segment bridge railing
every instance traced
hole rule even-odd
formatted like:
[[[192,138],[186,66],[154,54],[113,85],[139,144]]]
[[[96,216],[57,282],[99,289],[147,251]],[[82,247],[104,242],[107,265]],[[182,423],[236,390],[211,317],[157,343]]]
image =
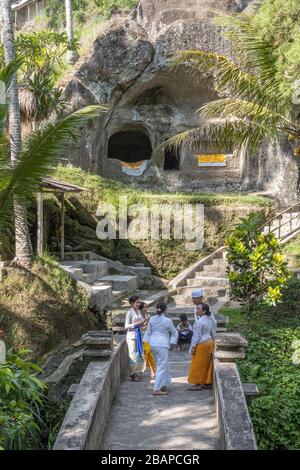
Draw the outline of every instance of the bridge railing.
[[[53,450],[97,450],[103,434],[114,397],[128,369],[128,352],[125,337],[119,336],[119,345],[115,348],[109,361],[105,362],[104,361],[90,362],[75,393],[57,437]]]
[[[247,342],[239,333],[221,333],[217,334],[215,351],[213,360],[214,368],[214,382],[213,387],[216,411],[219,428],[220,443],[223,450],[257,450],[256,440],[252,423],[248,408],[244,387],[241,381],[238,369],[235,360],[245,357],[245,349]]]

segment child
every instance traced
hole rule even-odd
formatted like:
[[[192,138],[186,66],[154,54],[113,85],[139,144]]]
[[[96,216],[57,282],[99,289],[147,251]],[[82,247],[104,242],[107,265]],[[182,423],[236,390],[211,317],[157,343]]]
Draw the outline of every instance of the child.
[[[187,342],[191,340],[193,334],[193,330],[192,326],[188,321],[187,315],[185,314],[181,314],[179,318],[180,318],[181,322],[179,323],[177,327],[178,335],[178,339],[176,351],[181,351],[182,349],[182,343]]]

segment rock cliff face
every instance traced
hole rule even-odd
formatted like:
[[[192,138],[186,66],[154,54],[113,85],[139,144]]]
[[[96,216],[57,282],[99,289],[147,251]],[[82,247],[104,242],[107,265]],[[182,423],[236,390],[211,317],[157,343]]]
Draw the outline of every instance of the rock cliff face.
[[[168,151],[164,152],[156,150],[167,138],[199,124],[199,115],[195,113],[205,102],[215,99],[217,95],[210,81],[190,76],[183,71],[170,68],[173,54],[178,50],[195,48],[222,53],[231,56],[230,45],[220,34],[220,30],[212,20],[217,11],[240,11],[248,5],[249,0],[141,0],[136,10],[126,17],[115,18],[108,22],[95,42],[91,54],[66,87],[65,94],[72,110],[94,103],[107,103],[110,108],[108,113],[102,118],[83,129],[81,141],[72,150],[70,159],[75,164],[104,176],[146,186],[156,185],[170,190],[193,189],[228,191],[243,189],[266,189],[273,184],[272,166],[267,163],[269,158],[276,159],[269,151],[257,159],[255,155],[247,162],[242,154],[229,156],[223,166],[198,166],[197,157],[183,147],[178,153]],[[296,187],[297,176],[294,170],[289,174],[294,176],[288,185]],[[198,153],[207,153],[203,145]]]

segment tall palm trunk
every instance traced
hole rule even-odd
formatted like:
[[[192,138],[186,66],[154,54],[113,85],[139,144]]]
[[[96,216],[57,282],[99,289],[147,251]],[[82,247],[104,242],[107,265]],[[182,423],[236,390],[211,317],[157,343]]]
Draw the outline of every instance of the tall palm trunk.
[[[69,44],[71,44],[74,38],[73,26],[72,5],[72,0],[65,0],[66,14],[66,30]],[[77,61],[78,57],[78,56],[77,52],[70,49],[67,50],[66,60],[68,64],[73,64]]]
[[[27,221],[26,212],[18,200],[14,200],[15,232],[15,248],[16,262],[26,267],[30,267],[32,260],[32,249]],[[16,73],[10,86],[9,99],[9,126],[10,152],[11,164],[14,165],[18,158],[21,148],[21,128],[17,78]],[[14,37],[12,13],[11,6],[13,0],[1,0],[2,32],[2,37],[5,59],[5,64],[15,60],[16,56]]]

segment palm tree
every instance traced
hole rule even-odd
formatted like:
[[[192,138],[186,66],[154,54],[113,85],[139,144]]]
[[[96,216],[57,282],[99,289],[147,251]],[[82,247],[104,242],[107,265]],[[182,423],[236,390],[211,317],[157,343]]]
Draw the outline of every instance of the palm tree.
[[[73,23],[72,6],[72,0],[65,0],[66,16],[66,29],[69,45],[67,52],[66,60],[68,64],[74,64],[78,59],[78,54],[72,47],[72,46],[74,39]]]
[[[175,55],[173,68],[182,67],[195,77],[211,79],[220,98],[210,102],[201,107],[198,111],[201,123],[198,127],[182,133],[168,140],[164,146],[178,147],[184,144],[195,152],[203,140],[213,142],[221,149],[233,146],[236,150],[247,154],[256,152],[263,141],[279,139],[285,136],[297,141],[297,147],[293,153],[299,152],[300,127],[293,110],[292,98],[283,94],[281,90],[281,84],[277,78],[276,59],[273,52],[273,45],[260,37],[252,22],[253,16],[259,2],[255,2],[255,9],[248,8],[246,12],[235,16],[222,15],[217,22],[225,28],[223,34],[230,40],[233,46],[235,59],[233,60],[223,55],[199,50],[180,51]]]
[[[9,122],[10,152],[10,160],[12,166],[16,165],[21,148],[21,128],[20,113],[18,97],[18,91],[17,76],[15,72],[11,79],[9,94],[9,112],[8,116]],[[26,214],[19,200],[15,197],[14,202],[15,228],[15,247],[16,261],[22,265],[30,268],[32,257],[32,249],[29,232]],[[2,18],[2,38],[4,53],[5,63],[8,64],[16,59],[16,55],[14,39],[13,23],[11,6],[12,0],[2,0],[1,8]]]
[[[104,106],[98,105],[86,107],[54,123],[49,123],[40,128],[28,135],[21,148],[18,157],[13,166],[9,165],[7,158],[7,143],[5,139],[5,128],[6,116],[8,111],[7,106],[0,103],[0,218],[1,222],[0,227],[0,240],[4,243],[8,243],[8,239],[11,233],[11,225],[12,219],[11,214],[12,202],[13,198],[18,200],[22,209],[22,215],[24,214],[25,208],[32,200],[33,194],[39,190],[41,179],[51,173],[52,166],[66,156],[69,150],[70,137],[73,139],[79,137],[81,128],[89,120],[97,117],[108,109]],[[13,82],[17,64],[12,63],[5,68],[0,70],[0,79],[6,83],[7,89]]]

